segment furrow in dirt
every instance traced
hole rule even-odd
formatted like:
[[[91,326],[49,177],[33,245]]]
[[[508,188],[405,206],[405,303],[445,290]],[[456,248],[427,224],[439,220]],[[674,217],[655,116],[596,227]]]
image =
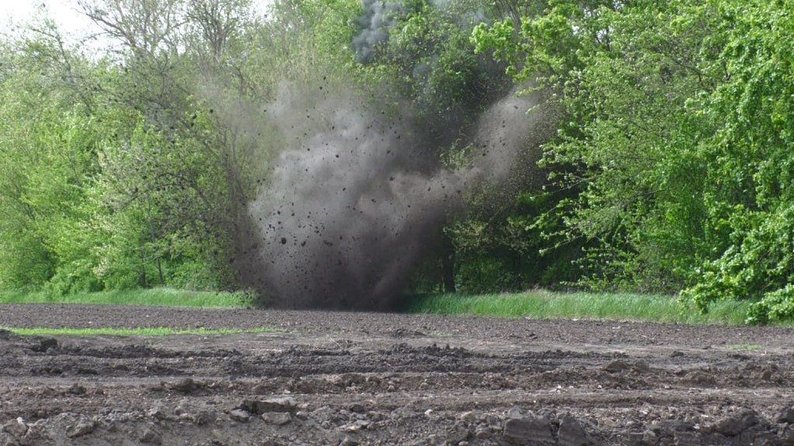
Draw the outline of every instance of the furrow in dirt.
[[[794,440],[794,394],[789,387],[794,378],[793,331],[773,328],[694,327],[624,322],[514,320],[377,314],[139,308],[97,307],[14,306],[0,307],[0,326],[101,326],[122,327],[155,326],[227,328],[270,327],[276,332],[222,336],[122,337],[23,337],[4,332],[0,338],[0,444],[109,444],[454,444],[485,445],[528,444],[788,444]],[[61,312],[57,322],[49,319],[55,310]]]

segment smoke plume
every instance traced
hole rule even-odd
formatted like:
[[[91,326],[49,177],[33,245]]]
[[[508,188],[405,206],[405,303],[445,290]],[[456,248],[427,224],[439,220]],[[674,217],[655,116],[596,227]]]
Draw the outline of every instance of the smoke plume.
[[[353,40],[353,48],[356,54],[357,60],[362,63],[367,63],[371,61],[375,54],[377,46],[388,41],[389,36],[388,31],[396,22],[398,16],[404,12],[404,7],[402,2],[387,1],[381,0],[364,0],[363,4],[364,8],[364,12],[359,19],[359,24],[361,31]]]
[[[363,99],[352,93],[327,97],[303,94],[295,87],[282,89],[277,101],[268,108],[269,117],[283,137],[284,147],[275,161],[269,182],[248,209],[258,228],[261,291],[276,305],[307,308],[383,309],[392,307],[413,267],[433,248],[441,229],[450,217],[464,210],[464,196],[467,189],[483,181],[498,186],[511,176],[527,174],[516,169],[520,157],[536,157],[542,120],[536,111],[529,121],[526,114],[532,101],[510,94],[483,113],[471,142],[475,152],[470,165],[455,170],[443,168],[429,160],[429,156],[438,152],[424,146],[426,140],[407,110],[396,117],[377,111]]]

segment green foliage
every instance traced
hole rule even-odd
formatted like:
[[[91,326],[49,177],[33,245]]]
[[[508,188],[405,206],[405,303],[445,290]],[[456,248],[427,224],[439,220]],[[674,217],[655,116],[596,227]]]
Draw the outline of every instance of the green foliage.
[[[484,108],[515,87],[542,92],[544,112],[560,117],[557,137],[544,146],[542,187],[533,178],[516,178],[511,187],[496,192],[487,185],[467,189],[468,213],[449,222],[444,249],[423,271],[437,290],[439,268],[463,291],[480,292],[577,285],[591,289],[681,293],[684,304],[708,313],[730,301],[753,301],[748,322],[765,323],[791,318],[794,277],[794,65],[794,4],[789,0],[692,0],[615,2],[603,0],[403,2],[385,41],[367,64],[357,63],[351,44],[360,26],[361,3],[355,0],[278,0],[267,19],[252,15],[249,0],[166,1],[90,0],[81,5],[116,43],[118,51],[90,58],[65,44],[54,24],[42,22],[32,32],[0,44],[0,289],[46,289],[55,294],[162,286],[213,289],[241,287],[233,260],[250,252],[247,207],[283,142],[267,122],[262,106],[275,98],[285,81],[316,87],[319,95],[342,88],[366,93],[385,110],[397,114],[408,100],[427,136],[429,169],[471,163],[475,118]],[[154,12],[145,26],[133,18]]]
[[[727,232],[731,245],[719,256],[706,262],[703,268],[704,279],[686,291],[686,295],[701,306],[719,299],[761,299],[749,316],[750,322],[764,322],[792,316],[787,307],[794,281],[794,244],[792,240],[794,211],[793,179],[794,155],[792,148],[794,125],[794,54],[787,39],[794,29],[790,2],[772,2],[747,5],[733,3],[722,5],[721,12],[726,22],[721,29],[724,48],[712,63],[721,65],[726,81],[720,84],[708,101],[706,112],[721,123],[712,138],[715,171],[719,176],[718,186],[711,199],[715,224]]]
[[[687,287],[683,296],[704,311],[719,299],[759,299],[779,302],[794,277],[791,239],[792,117],[792,62],[794,58],[788,39],[794,29],[791,2],[732,1],[612,2],[551,1],[541,15],[476,27],[471,38],[480,52],[489,52],[509,63],[509,71],[517,82],[530,81],[553,92],[551,101],[560,105],[567,115],[557,141],[547,145],[544,162],[561,188],[582,187],[572,207],[563,201],[558,210],[565,222],[568,240],[586,240],[586,256],[579,262],[586,276],[579,284],[592,288],[674,292]],[[760,314],[771,306],[759,303],[751,320],[764,321]]]
[[[70,231],[85,214],[81,203],[85,196],[85,188],[96,168],[95,162],[94,119],[83,114],[81,105],[73,105],[71,96],[53,86],[46,70],[46,65],[36,59],[38,48],[27,47],[23,53],[7,52],[4,56],[9,67],[0,79],[0,200],[0,288],[34,288],[42,285],[50,279],[57,269],[59,256],[69,249]],[[31,70],[41,70],[38,75],[30,76]]]
[[[794,319],[794,285],[788,283],[785,287],[768,293],[759,301],[753,304],[748,312],[747,322],[753,324],[787,321]]]

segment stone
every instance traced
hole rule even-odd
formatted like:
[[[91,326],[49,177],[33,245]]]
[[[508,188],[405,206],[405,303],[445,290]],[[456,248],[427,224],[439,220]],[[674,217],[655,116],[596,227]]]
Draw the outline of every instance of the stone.
[[[552,433],[550,421],[544,418],[530,415],[528,417],[522,418],[511,418],[506,421],[504,427],[504,436],[522,443],[530,443],[537,446],[551,446],[556,445],[556,441]]]
[[[251,413],[245,410],[239,409],[233,409],[229,414],[231,419],[238,422],[245,423],[249,421],[251,417]]]
[[[288,424],[292,421],[292,417],[289,413],[283,412],[266,412],[261,415],[261,417],[266,423],[274,425],[281,426]]]
[[[561,418],[558,434],[558,446],[583,446],[592,444],[588,437],[586,432],[579,422],[572,415],[566,415]]]

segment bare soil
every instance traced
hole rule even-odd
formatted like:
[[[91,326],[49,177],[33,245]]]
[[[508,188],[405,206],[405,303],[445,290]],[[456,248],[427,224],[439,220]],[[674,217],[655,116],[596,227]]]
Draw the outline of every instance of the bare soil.
[[[274,328],[274,333],[221,336],[119,337],[23,337],[0,331],[0,445],[172,445],[413,444],[417,445],[604,444],[794,444],[794,333],[791,329],[668,325],[626,322],[517,320],[417,315],[241,310],[209,310],[98,306],[0,305],[0,327],[79,327]]]

